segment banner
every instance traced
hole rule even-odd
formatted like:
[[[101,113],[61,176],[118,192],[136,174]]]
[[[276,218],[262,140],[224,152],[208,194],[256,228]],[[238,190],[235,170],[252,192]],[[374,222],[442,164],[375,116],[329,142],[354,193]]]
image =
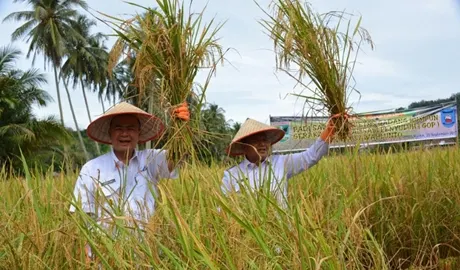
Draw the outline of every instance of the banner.
[[[442,105],[433,106],[395,112],[396,111],[381,111],[358,114],[349,119],[352,125],[351,137],[345,142],[337,139],[331,144],[331,147],[337,147],[352,146],[357,144],[368,145],[431,140],[439,140],[443,139],[456,138],[458,134],[457,117],[457,107],[455,103],[450,103]],[[294,151],[304,149],[313,144],[325,127],[327,118],[323,117],[296,117],[270,116],[270,125],[283,129],[286,133],[285,137],[273,147],[273,151]]]

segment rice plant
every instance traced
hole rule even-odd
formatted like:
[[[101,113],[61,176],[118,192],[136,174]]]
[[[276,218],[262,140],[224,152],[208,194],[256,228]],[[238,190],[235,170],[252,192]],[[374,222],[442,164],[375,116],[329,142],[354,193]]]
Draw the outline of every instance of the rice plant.
[[[52,170],[44,172],[37,168],[30,168],[24,159],[25,176],[13,175],[4,170],[1,174],[0,188],[3,192],[0,200],[0,269],[96,269],[100,266],[106,269],[356,269],[441,269],[457,269],[460,261],[460,202],[459,165],[460,152],[455,148],[426,151],[380,154],[357,154],[352,152],[339,156],[329,155],[314,168],[292,179],[289,190],[288,208],[279,208],[274,197],[263,191],[259,193],[247,192],[223,196],[219,187],[224,167],[218,166],[185,165],[178,180],[164,180],[160,184],[155,214],[145,226],[133,224],[114,212],[114,233],[95,229],[97,224],[81,211],[71,215],[68,211],[77,174],[73,172],[54,176]],[[93,261],[86,261],[83,250],[88,243],[96,256]]]
[[[352,111],[348,99],[351,92],[355,91],[353,77],[353,73],[357,57],[362,44],[367,43],[373,48],[373,43],[369,34],[361,25],[361,17],[353,27],[350,20],[346,20],[348,15],[344,12],[330,12],[323,14],[316,13],[308,3],[302,4],[301,0],[273,0],[272,5],[272,12],[267,11],[261,7],[267,17],[260,22],[272,40],[276,56],[276,63],[277,69],[285,73],[295,80],[298,84],[310,91],[311,95],[293,94],[299,97],[305,98],[307,103],[314,107],[321,106],[330,115],[342,114],[342,117],[337,118],[336,124],[339,128],[338,137],[342,140],[346,139],[350,131],[350,124],[345,116]],[[346,26],[345,32],[341,29],[345,22]]]
[[[138,89],[138,96],[139,104],[149,103],[149,111],[158,115],[166,120],[168,129],[165,134],[170,134],[165,147],[176,161],[187,155],[194,159],[201,145],[199,142],[202,138],[203,132],[199,127],[200,117],[199,113],[205,100],[205,93],[212,76],[215,72],[218,64],[223,64],[225,51],[219,43],[218,32],[224,24],[216,23],[213,18],[208,24],[203,21],[204,10],[194,14],[190,6],[188,11],[184,3],[177,0],[156,0],[157,8],[141,7],[144,12],[127,20],[110,17],[112,27],[119,38],[110,52],[109,71],[122,59],[133,61],[134,86]],[[192,99],[194,100],[193,120],[188,123],[170,117],[170,111],[177,106]],[[199,72],[207,73],[207,80],[202,84],[197,84],[196,77]]]

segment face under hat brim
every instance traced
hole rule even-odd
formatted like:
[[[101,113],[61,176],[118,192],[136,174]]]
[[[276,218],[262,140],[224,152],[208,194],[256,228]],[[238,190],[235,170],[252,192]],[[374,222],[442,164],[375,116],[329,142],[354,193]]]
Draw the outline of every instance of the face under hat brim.
[[[264,129],[255,131],[244,135],[234,139],[231,143],[226,149],[227,154],[231,156],[235,156],[244,155],[246,151],[245,152],[245,147],[246,143],[241,142],[248,138],[257,134],[264,134],[266,135],[268,140],[271,144],[271,145],[275,144],[281,140],[285,135],[284,131],[280,129],[272,127]]]
[[[133,115],[139,120],[140,126],[139,143],[143,143],[157,138],[161,136],[164,130],[164,124],[160,119],[128,103],[121,103],[109,110],[102,116],[90,123],[87,129],[87,136],[96,141],[105,144],[111,144],[111,140],[109,132],[112,119],[117,116],[124,115]]]

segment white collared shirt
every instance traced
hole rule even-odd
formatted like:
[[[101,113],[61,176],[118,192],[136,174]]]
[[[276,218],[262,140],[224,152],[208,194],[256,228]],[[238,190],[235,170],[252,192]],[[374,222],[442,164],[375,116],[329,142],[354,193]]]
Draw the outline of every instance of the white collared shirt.
[[[232,191],[237,193],[244,186],[256,191],[261,189],[263,186],[268,184],[270,190],[275,196],[280,206],[287,207],[288,180],[294,176],[304,171],[318,163],[320,159],[328,153],[329,144],[318,138],[312,146],[302,152],[298,153],[282,155],[272,155],[258,166],[246,159],[239,164],[225,171],[223,176],[221,188],[223,193],[227,194]],[[246,184],[242,184],[244,180],[247,180]]]
[[[153,215],[155,207],[155,202],[154,195],[156,196],[158,181],[163,178],[177,178],[177,171],[169,172],[166,150],[148,149],[139,151],[135,151],[127,166],[117,158],[112,149],[111,151],[87,162],[82,168],[74,189],[74,195],[76,200],[81,202],[80,206],[85,213],[94,213],[99,221],[106,219],[110,220],[110,214],[133,218],[137,221],[141,221],[145,222]],[[76,211],[73,203],[70,208],[71,213]],[[104,224],[103,220],[100,224]]]

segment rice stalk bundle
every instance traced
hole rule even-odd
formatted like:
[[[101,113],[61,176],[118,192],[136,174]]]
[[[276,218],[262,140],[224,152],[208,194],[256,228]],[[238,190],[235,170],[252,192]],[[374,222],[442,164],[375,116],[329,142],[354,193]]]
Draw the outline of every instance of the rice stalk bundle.
[[[358,91],[350,84],[354,82],[353,73],[358,53],[363,43],[368,43],[373,50],[374,45],[368,32],[361,25],[361,17],[353,27],[350,19],[346,24],[346,31],[340,31],[347,14],[343,12],[329,12],[325,14],[315,13],[308,4],[303,4],[298,0],[273,0],[273,14],[263,11],[269,17],[260,21],[263,26],[273,40],[276,57],[276,65],[277,69],[284,72],[296,81],[300,85],[311,91],[311,95],[292,94],[306,99],[306,103],[322,106],[329,115],[342,115],[335,119],[335,124],[338,129],[337,135],[342,140],[348,139],[351,124],[346,116],[353,109],[348,106],[348,99],[352,91]]]
[[[168,149],[172,160],[177,161],[186,155],[196,159],[198,151],[202,151],[199,136],[205,132],[200,130],[200,111],[205,98],[205,92],[217,65],[223,62],[224,53],[217,35],[223,24],[216,24],[213,19],[208,23],[203,23],[204,9],[198,13],[187,12],[183,4],[176,0],[156,0],[157,8],[142,7],[132,3],[129,4],[143,8],[145,12],[128,20],[123,20],[111,17],[116,20],[114,29],[119,37],[110,53],[109,70],[113,69],[120,59],[133,62],[134,87],[138,90],[136,99],[140,105],[149,103],[149,113],[165,114],[165,118],[168,122],[165,134],[169,134],[164,147]],[[180,104],[187,101],[192,102],[193,107],[191,120],[187,122],[170,117],[172,110]],[[194,81],[199,71],[208,72],[206,80],[203,85],[199,85]]]

